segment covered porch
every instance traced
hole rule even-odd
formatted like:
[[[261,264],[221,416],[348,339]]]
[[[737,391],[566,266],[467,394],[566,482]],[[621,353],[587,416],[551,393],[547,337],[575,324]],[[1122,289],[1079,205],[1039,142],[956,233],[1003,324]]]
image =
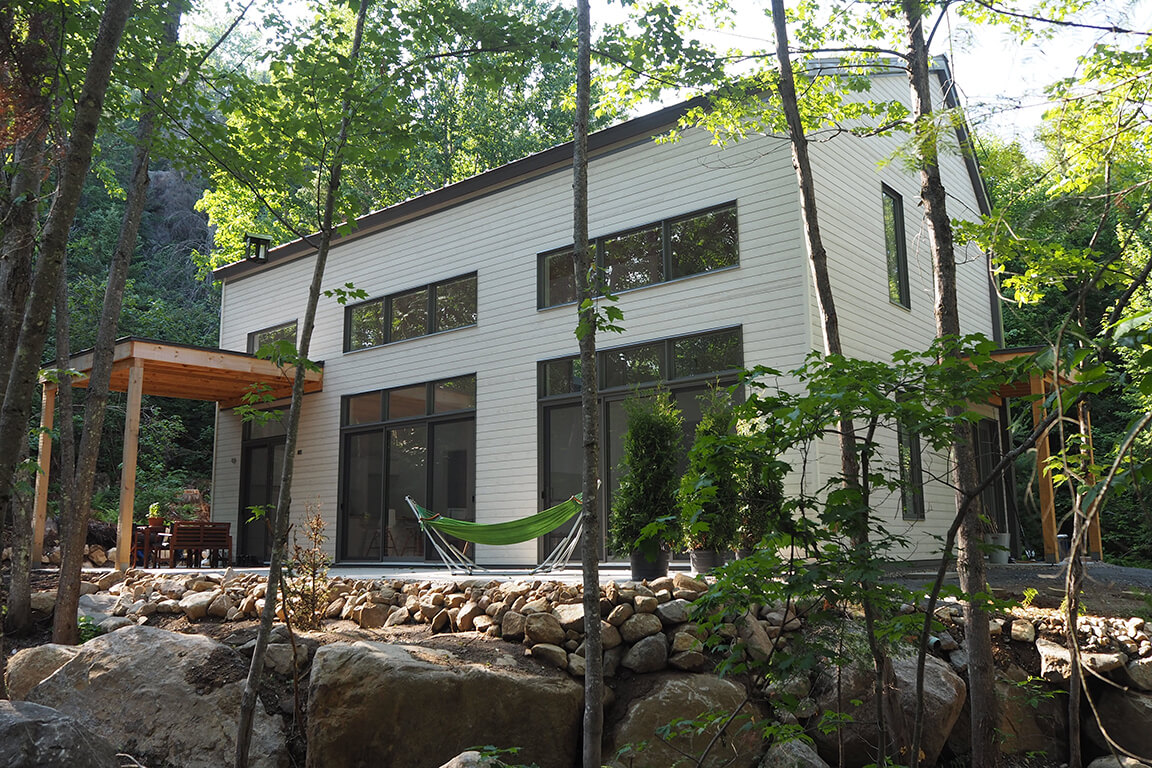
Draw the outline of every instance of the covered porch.
[[[126,570],[131,562],[138,441],[142,395],[217,402],[221,408],[232,408],[242,404],[244,396],[256,385],[274,402],[290,397],[295,371],[295,367],[283,367],[250,354],[129,337],[115,343],[110,391],[127,392],[120,487],[116,569]],[[39,563],[42,556],[47,506],[55,399],[58,386],[54,381],[42,379],[42,408],[34,507],[32,563]],[[88,351],[72,356],[68,366],[81,374],[72,380],[72,387],[87,387],[93,363],[93,352]],[[305,374],[305,393],[321,391],[323,383],[323,370],[307,370]]]
[[[1042,534],[1045,560],[1050,563],[1061,561],[1053,479],[1046,466],[1052,453],[1051,441],[1055,434],[1053,424],[1036,443],[1036,468]],[[1073,379],[1063,374],[1057,378],[1053,370],[1042,368],[1038,363],[1030,369],[1028,377],[1003,385],[991,404],[1002,407],[1009,399],[1028,397],[1030,401],[1032,429],[1038,427],[1048,415],[1047,398],[1060,386],[1073,383]],[[1092,560],[1102,561],[1102,542],[1100,522],[1098,516],[1090,522],[1088,534],[1088,553]],[[991,355],[996,361],[1005,362],[1035,357],[1044,348],[1036,347],[1022,347],[1001,350]],[[1075,417],[1078,422],[1076,432],[1083,432],[1085,439],[1083,445],[1091,462],[1092,441],[1090,413],[1086,404],[1082,404]]]

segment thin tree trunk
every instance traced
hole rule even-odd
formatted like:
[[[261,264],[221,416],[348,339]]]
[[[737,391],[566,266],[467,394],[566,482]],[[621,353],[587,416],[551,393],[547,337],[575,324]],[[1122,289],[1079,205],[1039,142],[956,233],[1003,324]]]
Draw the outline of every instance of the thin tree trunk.
[[[11,497],[10,504],[13,527],[11,542],[10,579],[7,602],[7,612],[1,624],[5,633],[16,635],[22,634],[32,629],[31,594],[31,578],[32,510],[30,494],[17,490]],[[26,443],[20,459],[26,458],[28,452]],[[0,677],[4,673],[0,667]]]
[[[74,571],[76,580],[75,597],[71,602],[58,598],[53,615],[53,643],[74,645],[79,641],[76,624],[78,603],[79,577],[84,557],[84,548],[87,538],[87,514],[80,514],[76,504],[74,467],[75,457],[74,394],[70,377],[60,374],[56,402],[56,422],[60,445],[58,453],[60,500],[59,538],[61,550],[60,583],[64,583],[67,574]],[[67,264],[65,259],[62,276],[58,286],[56,301],[56,325],[57,369],[64,372],[70,365],[70,331],[68,307]]]
[[[97,461],[108,399],[116,334],[120,318],[128,270],[136,245],[149,182],[148,169],[158,103],[163,97],[160,87],[154,85],[143,95],[141,111],[136,133],[136,146],[120,232],[111,260],[100,321],[98,326],[87,394],[84,423],[66,515],[76,525],[60,540],[63,548],[53,633],[54,642],[72,644],[78,640],[77,613],[83,548],[89,515]],[[168,4],[168,15],[154,70],[161,71],[178,39],[178,29],[185,2],[181,0],[174,0]]]
[[[992,768],[998,763],[999,753],[995,740],[998,721],[994,670],[987,608],[975,595],[986,592],[986,569],[980,545],[983,539],[982,504],[973,492],[979,482],[969,424],[959,418],[965,409],[961,406],[948,406],[945,414],[953,420],[953,457],[957,507],[967,504],[967,510],[959,527],[957,565],[961,589],[968,595],[964,608],[969,659],[969,698],[971,710],[972,764]],[[929,63],[919,2],[915,0],[902,0],[910,47],[909,74],[917,136],[920,140],[921,196],[931,240],[936,293],[935,312],[938,337],[958,337],[961,332],[958,312],[953,234],[945,203],[946,195],[939,171],[936,140],[933,135]],[[923,724],[916,722],[916,733],[921,731]]]
[[[576,102],[573,149],[573,259],[578,301],[578,322],[583,329],[579,341],[583,380],[581,400],[583,445],[582,491],[583,507],[582,511],[583,533],[582,550],[585,647],[585,702],[583,716],[583,768],[600,768],[602,764],[603,706],[604,694],[599,565],[601,530],[598,508],[599,426],[598,385],[596,362],[596,323],[594,302],[590,300],[595,289],[589,282],[590,261],[588,243],[588,129],[590,105],[590,0],[577,0],[578,40],[576,70]]]
[[[799,110],[794,74],[788,49],[788,34],[783,0],[772,0],[771,11],[776,39],[776,52],[779,69],[778,91],[787,123],[801,200],[801,210],[805,233],[805,242],[821,316],[825,354],[843,355],[835,304],[828,267],[827,254],[822,241],[814,183],[806,136]],[[903,734],[902,712],[896,698],[895,679],[890,662],[872,630],[877,617],[877,610],[873,600],[866,595],[863,603],[870,651],[874,666],[879,738],[879,761],[881,765],[890,746],[898,748],[903,744],[889,744],[889,732]],[[856,447],[855,426],[850,418],[841,418],[839,424],[839,442],[842,481],[846,486],[860,491],[862,500],[867,498],[860,481],[861,473]],[[869,508],[864,501],[850,533],[854,552],[869,558]],[[863,587],[866,593],[875,585],[866,583]]]
[[[334,146],[320,227],[321,237],[317,252],[304,320],[301,329],[285,442],[285,451],[281,476],[280,492],[273,519],[273,539],[264,604],[249,671],[242,695],[236,745],[236,768],[247,768],[254,714],[267,646],[275,616],[282,564],[286,555],[294,462],[303,396],[307,360],[325,268],[334,228],[333,223],[338,190],[340,186],[344,151],[351,121],[351,96],[346,94],[342,104],[340,129]],[[353,41],[348,58],[349,94],[356,78],[366,17],[371,0],[360,0]]]
[[[107,89],[120,40],[132,7],[132,0],[107,0],[78,102],[68,144],[60,170],[57,196],[47,220],[27,304],[7,381],[0,417],[0,506],[4,505],[10,496],[17,469],[20,447],[26,433],[37,376],[51,316],[69,231],[78,206],[84,181],[91,162],[93,147]]]

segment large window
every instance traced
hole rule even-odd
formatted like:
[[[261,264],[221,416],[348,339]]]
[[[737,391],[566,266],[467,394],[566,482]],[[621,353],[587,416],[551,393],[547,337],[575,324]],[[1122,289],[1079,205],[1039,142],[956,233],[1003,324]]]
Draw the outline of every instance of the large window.
[[[355,304],[347,308],[345,318],[345,351],[358,350],[473,325],[477,323],[477,274],[472,274],[424,286]]]
[[[590,242],[591,253],[608,285],[599,285],[597,290],[621,291],[737,265],[739,260],[736,203],[729,203],[722,206],[599,237]],[[544,308],[572,302],[576,299],[571,247],[539,255],[538,307]]]
[[[342,478],[339,511],[339,558],[358,561],[422,560],[433,556],[404,497],[411,496],[423,506],[456,519],[474,520],[475,418],[476,376],[470,375],[344,397],[342,415]]]
[[[262,347],[282,341],[286,341],[295,346],[297,339],[297,320],[292,321],[249,333],[248,338],[247,350],[249,354],[256,354]]]
[[[637,388],[659,384],[669,390],[683,414],[682,454],[685,460],[701,417],[700,396],[717,383],[725,387],[736,382],[737,373],[743,366],[741,328],[730,329],[599,351],[601,421],[603,433],[600,474],[606,480],[601,494],[602,530],[606,530],[612,495],[619,484],[618,468],[627,424],[623,401]],[[555,505],[581,490],[582,445],[580,392],[584,382],[579,358],[565,358],[539,363],[539,389],[541,408],[541,466],[542,502],[545,507]],[[569,528],[565,527],[544,538],[543,551],[550,551]]]
[[[883,220],[886,254],[889,299],[894,304],[910,309],[910,294],[903,211],[903,204],[901,196],[887,186],[882,186]]]

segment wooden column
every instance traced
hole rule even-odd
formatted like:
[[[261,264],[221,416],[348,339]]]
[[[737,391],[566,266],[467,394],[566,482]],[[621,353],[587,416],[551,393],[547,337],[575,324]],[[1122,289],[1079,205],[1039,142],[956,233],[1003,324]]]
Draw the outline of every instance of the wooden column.
[[[1047,429],[1037,442],[1036,449],[1036,466],[1041,506],[1041,518],[1046,562],[1057,563],[1059,558],[1053,484],[1047,465],[1050,456],[1049,443],[1049,432]],[[1037,397],[1032,404],[1032,411],[1034,427],[1040,424],[1044,418],[1043,398],[1045,391],[1043,379],[1040,375],[1032,375],[1030,382],[1030,392]]]
[[[42,386],[42,408],[38,452],[38,471],[35,484],[32,549],[31,554],[31,568],[41,567],[47,510],[47,499],[50,476],[50,463],[52,448],[51,430],[54,422],[54,407],[57,388],[54,383],[44,382]]]
[[[116,568],[121,571],[127,570],[132,561],[133,535],[133,512],[137,463],[138,437],[142,399],[143,373],[142,363],[137,359],[129,370],[126,412],[123,445],[121,482],[120,487],[120,508],[117,547]]]
[[[1099,511],[1089,522],[1088,535],[1088,549],[1092,560],[1103,561],[1102,548],[1102,539],[1100,517]],[[1084,434],[1084,448],[1087,452],[1087,460],[1090,465],[1094,463],[1094,449],[1092,439],[1092,433],[1090,409],[1087,403],[1080,403],[1080,421]],[[1096,477],[1092,476],[1093,482]]]

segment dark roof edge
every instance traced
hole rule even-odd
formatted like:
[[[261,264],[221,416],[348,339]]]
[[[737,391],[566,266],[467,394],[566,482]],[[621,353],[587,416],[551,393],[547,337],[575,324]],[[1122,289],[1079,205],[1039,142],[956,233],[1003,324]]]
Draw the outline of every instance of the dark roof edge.
[[[356,220],[356,228],[345,235],[334,234],[332,244],[338,245],[471,200],[501,189],[571,165],[573,142],[569,141],[521,159],[363,216]],[[589,154],[593,156],[605,153],[635,140],[649,137],[674,124],[691,109],[708,104],[707,95],[694,98],[595,132],[589,136]],[[299,239],[270,250],[265,263],[239,261],[213,269],[214,280],[230,280],[294,260],[315,252],[315,247],[306,239]]]
[[[979,167],[966,119],[959,119],[956,124],[956,132],[962,156],[969,175],[980,213],[985,216],[991,213],[990,197]],[[945,104],[949,109],[960,108],[948,58],[942,55],[934,58],[935,68],[944,97]],[[993,331],[993,340],[1000,345],[1004,343],[1003,320],[999,294],[989,269],[988,276],[988,283],[990,298],[990,309]]]

